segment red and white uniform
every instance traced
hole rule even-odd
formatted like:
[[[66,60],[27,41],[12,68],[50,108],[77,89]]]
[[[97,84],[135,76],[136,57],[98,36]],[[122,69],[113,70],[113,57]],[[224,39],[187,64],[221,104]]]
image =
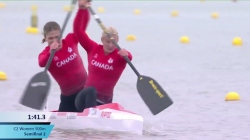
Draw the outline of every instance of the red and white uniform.
[[[90,18],[90,14],[87,10],[79,9],[75,18],[74,23],[74,31],[82,47],[86,50],[88,57],[88,76],[87,81],[85,87],[91,87],[89,86],[95,87],[98,93],[97,96],[100,101],[108,103],[108,102],[112,102],[113,95],[113,91],[115,86],[127,64],[124,58],[119,55],[118,53],[118,49],[116,49],[111,53],[107,55],[105,54],[103,49],[103,45],[98,44],[89,38],[85,31],[86,28],[88,24]],[[131,61],[132,59],[132,55],[128,52],[128,56]]]
[[[74,33],[69,33],[66,37],[66,38],[62,40],[62,48],[56,52],[51,64],[48,70],[54,79],[56,80],[60,87],[61,91],[62,94],[68,96],[76,93],[83,89],[85,85],[87,77],[86,69],[85,68],[82,60],[79,54],[78,49],[78,41]],[[45,67],[46,64],[50,56],[50,48],[48,45],[39,55],[38,60],[40,68],[41,67]]]

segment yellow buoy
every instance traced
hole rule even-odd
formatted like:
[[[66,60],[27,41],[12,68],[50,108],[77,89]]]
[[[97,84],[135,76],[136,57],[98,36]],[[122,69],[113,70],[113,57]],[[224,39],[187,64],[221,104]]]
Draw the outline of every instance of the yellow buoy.
[[[7,80],[7,76],[4,72],[0,71],[0,80]]]
[[[175,10],[171,12],[171,16],[174,17],[178,16],[179,14],[179,12]]]
[[[31,19],[31,25],[30,26],[26,28],[26,33],[33,34],[38,34],[39,33],[38,24],[37,10],[37,6],[36,5],[32,5],[31,8],[32,12]]]
[[[134,35],[128,35],[126,39],[128,41],[135,41],[136,40],[136,36]]]
[[[135,9],[134,12],[134,14],[138,15],[141,14],[141,10],[139,9]]]
[[[39,33],[39,29],[35,27],[27,27],[26,30],[27,33],[32,34],[38,34]]]
[[[236,37],[232,40],[232,44],[235,46],[242,46],[243,44],[243,42],[241,38],[240,37]]]
[[[68,6],[63,6],[63,11],[64,11],[68,12],[73,10],[71,9],[75,8],[71,5],[66,5]]]
[[[97,11],[100,13],[104,13],[105,11],[104,7],[98,7]]]
[[[64,11],[68,12],[73,10],[74,9],[74,5],[67,5],[69,6],[64,6],[63,9]]]
[[[5,3],[0,3],[0,8],[5,8],[6,7]]]
[[[70,6],[64,6],[63,9],[63,11],[69,12],[70,10]]]
[[[187,36],[183,36],[180,38],[180,42],[186,44],[190,42],[189,39],[189,37]]]
[[[211,17],[216,19],[217,18],[219,17],[219,14],[215,12],[214,11],[211,15]]]
[[[226,101],[233,101],[240,100],[240,97],[238,93],[236,92],[230,92],[226,95],[225,100]]]
[[[33,12],[37,11],[37,6],[35,5],[31,5],[31,9]]]

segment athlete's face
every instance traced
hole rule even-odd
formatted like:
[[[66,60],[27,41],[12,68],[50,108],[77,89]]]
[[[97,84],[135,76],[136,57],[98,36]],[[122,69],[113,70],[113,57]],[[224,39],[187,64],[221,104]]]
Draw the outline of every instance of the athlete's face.
[[[48,32],[45,36],[45,41],[49,44],[47,45],[51,45],[53,42],[57,42],[59,38],[59,36],[61,32],[60,30],[55,30]]]
[[[115,46],[112,42],[107,36],[103,36],[101,39],[102,43],[103,43],[104,51],[107,55],[108,54],[114,51],[115,50]],[[118,37],[114,35],[113,37],[115,42],[118,43]]]

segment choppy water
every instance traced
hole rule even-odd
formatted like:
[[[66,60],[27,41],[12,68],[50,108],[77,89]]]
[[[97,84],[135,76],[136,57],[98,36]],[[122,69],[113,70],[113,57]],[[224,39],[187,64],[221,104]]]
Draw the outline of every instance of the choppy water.
[[[250,40],[250,2],[242,1],[235,3],[230,1],[208,2],[193,1],[143,2],[99,2],[92,2],[95,9],[101,5],[106,9],[105,13],[99,14],[105,25],[117,27],[120,35],[120,45],[131,51],[134,57],[133,63],[142,74],[152,77],[160,83],[174,100],[174,105],[155,117],[149,111],[137,93],[136,86],[136,76],[128,66],[116,87],[114,101],[120,103],[127,109],[141,114],[145,120],[144,136],[140,136],[120,133],[88,131],[71,131],[55,130],[50,137],[51,140],[74,139],[95,140],[106,139],[125,140],[129,139],[140,140],[152,139],[159,140],[250,140],[250,113],[249,109],[250,103],[250,72]],[[27,35],[24,30],[30,25],[30,4],[37,4],[40,30],[47,21],[54,20],[62,24],[66,14],[62,9],[63,5],[67,5],[71,2],[37,2],[8,2],[5,9],[0,9],[0,70],[7,73],[9,80],[0,82],[1,101],[0,106],[0,111],[15,110],[21,110],[30,111],[30,109],[19,105],[18,101],[28,81],[33,75],[43,70],[37,65],[37,56],[44,46],[40,43],[43,35]],[[49,100],[49,108],[56,109],[59,102],[59,89],[54,80]],[[87,32],[95,40],[100,42],[101,29],[92,18]],[[228,91],[237,91],[241,96],[241,100],[236,102],[225,102],[224,97]],[[244,42],[243,47],[235,47],[230,44],[235,36],[240,36]],[[184,35],[190,36],[190,44],[184,45],[179,43],[179,38]],[[129,34],[134,34],[138,39],[134,42],[126,42],[125,37]],[[169,15],[172,10],[179,10],[179,16],[174,18]],[[218,12],[219,18],[214,20],[210,16],[212,12]],[[141,15],[134,15],[132,11],[136,8],[141,9]],[[67,27],[66,32],[71,32],[73,16]],[[81,49],[82,56],[86,63],[86,53]]]

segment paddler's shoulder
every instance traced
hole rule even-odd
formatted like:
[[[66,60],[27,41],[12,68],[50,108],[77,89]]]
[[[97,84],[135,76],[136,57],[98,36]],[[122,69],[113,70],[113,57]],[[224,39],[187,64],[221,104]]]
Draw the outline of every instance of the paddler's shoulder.
[[[103,49],[103,45],[102,44],[98,44],[97,42],[97,45],[99,49]]]
[[[100,44],[97,43],[95,47],[96,52],[97,50],[100,51],[98,50],[103,50],[103,46],[104,45]]]
[[[77,38],[73,32],[70,32],[70,34],[69,32],[63,40],[63,42],[75,43],[76,45],[78,43],[78,39]]]
[[[50,47],[48,46],[47,46],[39,53],[41,54],[48,53],[50,51]]]
[[[83,9],[79,8],[77,12],[80,13],[89,13],[89,10],[87,9]]]
[[[46,46],[44,49],[44,51],[49,51],[50,50],[50,46]]]

